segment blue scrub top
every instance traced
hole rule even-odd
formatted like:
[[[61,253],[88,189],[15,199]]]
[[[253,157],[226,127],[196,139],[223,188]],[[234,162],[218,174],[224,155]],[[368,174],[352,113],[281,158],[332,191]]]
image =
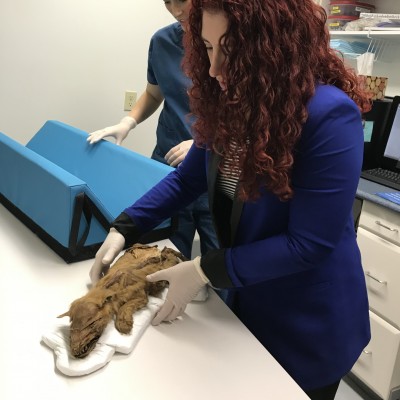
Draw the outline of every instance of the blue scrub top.
[[[189,105],[189,101],[187,91],[191,83],[190,79],[185,76],[182,70],[181,65],[184,51],[182,41],[184,33],[180,23],[175,23],[158,30],[153,36],[149,46],[147,79],[150,84],[158,85],[164,97],[164,101],[163,108],[160,114],[157,129],[157,143],[152,155],[152,158],[164,163],[166,163],[164,156],[171,148],[183,141],[192,139],[190,131],[190,125],[188,121]]]

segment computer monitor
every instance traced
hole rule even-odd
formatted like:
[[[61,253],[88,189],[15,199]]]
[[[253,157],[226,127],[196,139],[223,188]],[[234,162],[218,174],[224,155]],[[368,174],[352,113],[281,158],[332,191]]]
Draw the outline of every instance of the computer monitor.
[[[382,100],[373,101],[371,110],[363,115],[364,139],[364,154],[362,170],[377,168],[379,165],[380,160],[384,147],[383,141],[386,123],[392,103],[392,99],[386,98]]]
[[[394,171],[400,172],[400,96],[395,96],[392,103],[385,128],[384,136],[385,144],[384,150],[380,162],[380,167]]]

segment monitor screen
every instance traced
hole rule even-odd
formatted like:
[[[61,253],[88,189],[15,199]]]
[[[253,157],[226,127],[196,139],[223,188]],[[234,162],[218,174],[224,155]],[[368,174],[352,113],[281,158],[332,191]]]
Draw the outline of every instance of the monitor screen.
[[[394,160],[400,160],[400,104],[397,104],[395,114],[385,149],[384,153],[384,157],[390,158]]]
[[[387,123],[388,115],[392,105],[392,99],[386,99],[378,101],[373,101],[372,107],[370,111],[363,114],[364,142],[364,151],[363,164],[362,168],[363,170],[376,168],[379,167],[379,163],[384,151],[385,141],[385,128]]]

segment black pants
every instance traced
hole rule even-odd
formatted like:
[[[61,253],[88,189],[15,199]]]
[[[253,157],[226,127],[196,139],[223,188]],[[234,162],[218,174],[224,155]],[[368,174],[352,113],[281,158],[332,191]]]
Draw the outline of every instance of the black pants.
[[[330,385],[320,388],[308,391],[305,392],[311,400],[334,400],[340,381],[338,381]]]

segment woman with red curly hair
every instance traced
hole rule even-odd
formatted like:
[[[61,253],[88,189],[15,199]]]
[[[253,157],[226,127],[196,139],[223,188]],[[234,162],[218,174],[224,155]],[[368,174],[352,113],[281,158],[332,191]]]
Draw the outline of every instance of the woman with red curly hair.
[[[149,281],[168,280],[170,285],[166,300],[152,324],[176,318],[204,285],[229,289],[229,304],[233,311],[312,399],[333,399],[341,378],[349,371],[370,339],[367,292],[352,217],[352,208],[363,159],[363,135],[361,113],[369,110],[370,104],[355,75],[329,46],[325,12],[311,0],[193,0],[185,41],[184,67],[193,84],[190,90],[191,110],[196,118],[194,125],[195,143],[180,166],[117,218],[97,256],[91,271],[92,276],[98,276],[103,268],[107,269],[124,245],[139,241],[141,235],[207,190],[220,246],[203,256],[149,276]]]

